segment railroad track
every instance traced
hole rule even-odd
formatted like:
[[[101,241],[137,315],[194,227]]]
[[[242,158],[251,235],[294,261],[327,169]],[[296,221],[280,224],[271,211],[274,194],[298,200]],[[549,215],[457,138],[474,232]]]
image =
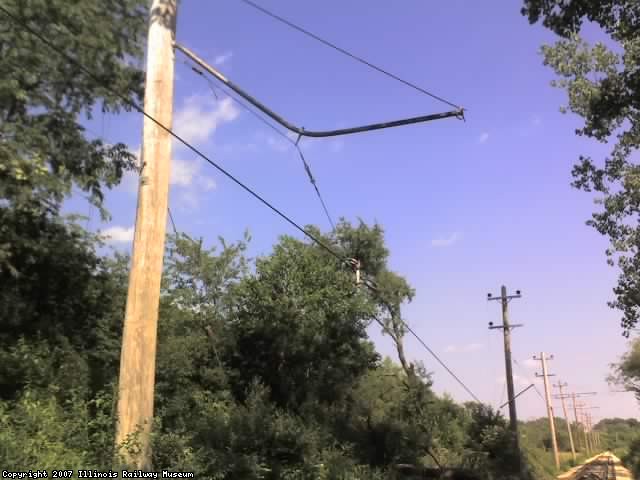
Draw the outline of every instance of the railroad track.
[[[611,457],[604,455],[597,458],[591,462],[585,465],[579,470],[578,470],[572,480],[616,480],[615,465]]]

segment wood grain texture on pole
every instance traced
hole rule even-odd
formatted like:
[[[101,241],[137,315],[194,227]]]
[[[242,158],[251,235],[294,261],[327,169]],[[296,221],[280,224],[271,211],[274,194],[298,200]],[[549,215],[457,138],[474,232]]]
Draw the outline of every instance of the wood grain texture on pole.
[[[158,310],[166,230],[172,138],[168,132],[146,117],[143,126],[143,161],[141,168],[134,238],[122,343],[118,395],[116,445],[120,446],[134,433],[140,449],[139,454],[133,455],[125,449],[121,450],[126,464],[142,469],[151,469],[150,434],[153,418]],[[144,111],[170,130],[172,126],[174,77],[174,55],[173,48],[177,11],[177,0],[152,0],[150,12],[147,53],[147,67]]]

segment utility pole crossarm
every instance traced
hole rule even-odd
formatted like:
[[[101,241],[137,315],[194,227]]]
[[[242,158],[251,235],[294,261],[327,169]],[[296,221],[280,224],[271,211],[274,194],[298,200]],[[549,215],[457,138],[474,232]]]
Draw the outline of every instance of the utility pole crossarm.
[[[530,384],[530,385],[521,391],[517,394],[511,399],[506,402],[499,407],[499,409],[501,409],[513,402],[520,396],[536,385],[534,384]]]
[[[301,137],[323,138],[347,135],[408,125],[454,117],[460,119],[464,119],[464,110],[459,110],[408,118],[387,122],[378,123],[342,129],[326,131],[314,131],[295,126],[273,111],[254,97],[232,82],[222,74],[199,57],[189,49],[181,45],[174,42],[173,46],[214,77],[263,113],[288,130],[295,133]]]
[[[507,327],[506,327],[502,325],[493,325],[489,326],[489,329],[502,329],[507,328],[512,329],[525,326],[523,325],[525,324],[511,324]]]

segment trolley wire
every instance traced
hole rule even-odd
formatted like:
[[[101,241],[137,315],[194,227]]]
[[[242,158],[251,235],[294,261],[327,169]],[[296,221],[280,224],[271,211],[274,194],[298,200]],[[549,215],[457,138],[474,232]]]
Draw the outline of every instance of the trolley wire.
[[[106,81],[63,50],[8,10],[0,4],[0,11],[15,23],[42,42],[53,51],[75,66],[95,81],[163,130],[239,186],[311,240],[328,253],[343,263],[350,263],[348,259],[336,251],[315,235],[309,232],[291,218],[210,158],[201,151],[144,110],[141,106],[117,90]],[[462,381],[439,357],[404,320],[400,320],[404,326],[455,380],[477,401],[481,403],[478,398]],[[369,280],[364,280],[364,286],[377,293],[379,289]]]
[[[479,403],[483,403],[479,399],[466,385],[439,357],[424,341],[405,321],[402,321],[405,327],[432,356],[453,378],[460,384],[471,397]]]
[[[534,389],[540,398],[544,401],[546,401],[545,400],[542,394],[539,390],[535,382],[532,382],[528,376],[524,375],[524,373],[520,365],[516,359],[513,359],[513,363],[518,367],[521,374],[523,374],[523,377],[532,384],[534,385]]]
[[[289,20],[268,10],[264,7],[250,0],[239,0],[242,2],[260,12],[321,43],[374,70],[407,86],[434,99],[460,110],[465,110],[464,108],[428,91],[425,89],[386,70],[355,54],[309,31]]]
[[[341,256],[333,251],[327,244],[305,229],[291,218],[237,178],[198,149],[145,111],[141,106],[113,88],[103,79],[99,75],[95,74],[81,63],[66,53],[59,47],[11,13],[5,7],[0,5],[0,11],[59,54],[69,62],[73,64],[90,77],[112,93],[120,98],[128,105],[181,143],[190,150],[239,186],[248,193],[266,206],[284,220],[338,259],[343,260]]]
[[[178,232],[174,218],[170,207],[167,207],[168,213],[168,214],[172,228],[174,234],[177,238],[179,236],[179,232]]]
[[[347,135],[405,126],[453,117],[464,120],[464,110],[458,109],[457,110],[406,118],[390,121],[332,130],[309,130],[296,126],[279,115],[223,75],[205,62],[187,47],[174,42],[173,45],[175,49],[181,52],[230,89],[282,126],[302,137],[323,138]]]
[[[285,133],[253,109],[246,103],[228,91],[221,87],[216,87],[209,78],[204,75],[203,71],[185,61],[184,62],[192,71],[201,76],[207,83],[216,98],[219,99],[217,92],[218,88],[229,98],[248,112],[262,123],[274,131],[287,142],[294,146],[302,163],[309,180],[314,189],[333,232],[336,227],[325,201],[320,191],[315,178],[299,144],[300,136],[296,142]]]

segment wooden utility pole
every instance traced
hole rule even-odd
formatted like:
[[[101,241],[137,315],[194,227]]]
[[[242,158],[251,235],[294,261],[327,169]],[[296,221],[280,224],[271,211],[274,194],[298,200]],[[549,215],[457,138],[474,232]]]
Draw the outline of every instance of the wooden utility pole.
[[[572,457],[575,462],[576,458],[576,453],[570,421],[565,402],[566,395],[563,394],[563,387],[567,386],[567,382],[563,383],[558,380],[558,384],[552,386],[559,388],[560,395],[556,397],[561,399],[562,408],[565,420],[567,426],[570,443],[571,453],[572,451]]]
[[[116,445],[120,446],[133,434],[140,447],[140,454],[134,455],[125,449],[121,452],[126,464],[144,470],[151,470],[150,434],[153,416],[157,329],[161,275],[162,271],[167,218],[168,198],[172,138],[168,132],[145,116],[143,127],[143,142],[144,162],[141,166],[135,229],[122,343],[118,395]],[[177,8],[177,0],[152,0],[151,5],[147,49],[146,83],[144,109],[146,113],[168,129],[172,128],[174,74],[174,59],[173,44],[175,35]]]
[[[514,384],[513,377],[511,351],[511,329],[523,326],[519,324],[510,325],[509,321],[508,310],[508,304],[511,299],[516,298],[522,298],[519,290],[516,291],[516,295],[507,295],[507,290],[505,286],[501,286],[501,297],[494,297],[489,293],[487,297],[489,301],[494,300],[500,300],[502,307],[502,326],[494,326],[493,322],[489,322],[489,329],[503,329],[505,359],[506,379],[508,399],[510,423],[510,427],[515,436],[516,446],[518,446],[518,431]]]
[[[547,372],[547,368],[546,361],[554,358],[552,354],[548,359],[542,351],[539,357],[534,356],[533,359],[541,361],[543,374],[539,376],[536,372],[536,376],[543,377],[547,410],[548,415],[554,458],[556,469],[560,469],[560,465],[555,426],[554,418],[551,401],[551,397],[548,379],[549,377],[554,375]]]
[[[586,453],[589,454],[587,455],[591,454],[591,448],[587,431],[586,422],[586,417],[583,411],[581,414],[581,422],[583,435],[584,439]]]
[[[577,393],[573,392],[568,395],[572,399],[572,403],[576,428],[576,431],[581,428],[581,424],[578,417],[578,409],[577,405],[576,398],[584,396],[593,395],[597,395],[597,392],[583,392]],[[576,444],[577,446],[577,441],[580,435],[576,435]],[[585,450],[587,450],[586,440],[585,442]],[[581,429],[584,430],[584,428]]]
[[[509,412],[510,426],[516,451],[518,454],[518,471],[522,472],[521,454],[520,450],[515,395],[512,366],[511,347],[511,329],[523,326],[520,324],[509,324],[508,305],[509,301],[515,298],[521,298],[521,291],[516,289],[516,295],[507,295],[506,285],[501,287],[501,293],[500,297],[494,297],[491,293],[487,294],[488,301],[495,300],[500,300],[502,308],[502,326],[494,326],[493,322],[489,322],[489,329],[502,329],[504,340],[505,365]]]
[[[587,452],[590,453],[594,452],[595,447],[593,437],[591,430],[591,425],[590,414],[585,410],[594,409],[600,409],[596,406],[588,406],[584,403],[580,402],[576,408],[581,411],[585,444],[587,449]]]
[[[595,432],[593,431],[592,418],[591,414],[587,412],[587,421],[588,429],[590,436],[591,443],[594,449],[594,452],[598,450],[595,449],[598,448],[597,440],[595,436]]]
[[[593,439],[591,435],[590,427],[589,423],[589,416],[587,412],[586,411],[583,415],[585,428],[586,435],[590,453],[595,453],[595,447],[593,443]]]

